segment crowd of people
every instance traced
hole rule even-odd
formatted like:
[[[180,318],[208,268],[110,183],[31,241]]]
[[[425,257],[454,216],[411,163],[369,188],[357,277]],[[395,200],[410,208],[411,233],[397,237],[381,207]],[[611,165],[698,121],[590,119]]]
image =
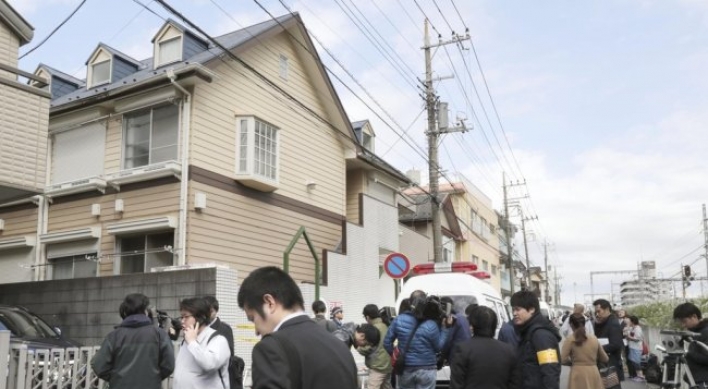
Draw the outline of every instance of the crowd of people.
[[[343,307],[333,307],[330,318],[324,317],[328,307],[320,300],[312,304],[313,319],[305,311],[302,293],[293,279],[276,266],[255,269],[241,284],[237,301],[261,338],[252,351],[252,389],[320,389],[329,388],[354,389],[358,387],[359,374],[351,349],[363,356],[368,371],[367,389],[435,389],[437,371],[446,364],[450,369],[450,389],[491,388],[556,389],[560,387],[561,365],[570,365],[569,389],[605,389],[598,367],[613,366],[620,381],[625,380],[623,361],[627,363],[628,379],[643,382],[642,357],[646,352],[646,340],[638,318],[619,310],[615,312],[607,299],[594,300],[592,314],[580,303],[563,316],[560,328],[541,313],[538,297],[530,291],[520,291],[510,296],[513,320],[499,324],[496,311],[475,303],[458,313],[451,299],[427,295],[422,291],[415,291],[401,303],[398,315],[392,318],[375,304],[367,304],[362,311],[364,323],[345,323]],[[118,310],[123,321],[106,337],[91,363],[94,372],[113,388],[160,388],[163,379],[172,376],[174,389],[219,388],[242,389],[243,360],[235,355],[232,328],[218,318],[219,302],[212,296],[188,298],[179,302],[180,318],[171,320],[166,330],[154,324],[157,319],[146,295],[136,293],[127,295]],[[701,334],[696,340],[708,341],[708,323],[694,304],[684,303],[674,309],[674,318],[683,328]],[[685,357],[698,387],[708,388],[708,353],[692,343]],[[173,341],[181,346],[175,357]]]

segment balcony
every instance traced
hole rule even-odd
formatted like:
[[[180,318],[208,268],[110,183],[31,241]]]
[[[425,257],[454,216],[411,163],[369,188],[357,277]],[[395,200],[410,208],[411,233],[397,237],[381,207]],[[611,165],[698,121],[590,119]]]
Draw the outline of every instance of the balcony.
[[[45,89],[47,81],[31,74],[0,62],[0,204],[41,193],[45,185],[47,158],[48,121],[50,93]],[[18,81],[19,77],[31,79],[31,85]]]

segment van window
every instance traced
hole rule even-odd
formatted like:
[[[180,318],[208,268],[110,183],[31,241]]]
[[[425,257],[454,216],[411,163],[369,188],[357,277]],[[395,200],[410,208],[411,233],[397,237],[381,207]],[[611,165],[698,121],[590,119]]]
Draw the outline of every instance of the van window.
[[[501,302],[496,302],[496,307],[499,313],[500,318],[502,323],[507,322],[509,319],[508,313],[506,309],[505,308],[504,304],[500,303]]]
[[[478,305],[478,300],[474,296],[464,295],[454,295],[452,296],[446,296],[451,298],[453,302],[453,307],[454,311],[460,314],[465,314],[465,310],[469,305],[473,304]]]

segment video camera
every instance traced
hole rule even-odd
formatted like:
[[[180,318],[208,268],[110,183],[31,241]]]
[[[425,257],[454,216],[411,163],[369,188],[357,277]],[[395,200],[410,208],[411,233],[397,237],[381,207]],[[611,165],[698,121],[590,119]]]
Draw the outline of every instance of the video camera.
[[[444,320],[451,312],[452,306],[449,302],[443,306],[443,304],[438,296],[430,295],[425,297],[418,297],[413,301],[411,303],[414,316],[419,320],[431,320],[439,322]]]
[[[669,354],[684,354],[685,352],[684,342],[692,342],[696,337],[700,337],[701,334],[688,331],[666,330],[660,330],[661,343],[664,350],[660,350]]]
[[[170,327],[174,328],[177,333],[182,328],[182,324],[180,319],[176,318],[171,318],[166,312],[161,310],[155,309],[157,325],[167,331]]]
[[[390,306],[386,306],[379,309],[379,315],[383,323],[390,327],[391,323],[396,316],[396,309]]]

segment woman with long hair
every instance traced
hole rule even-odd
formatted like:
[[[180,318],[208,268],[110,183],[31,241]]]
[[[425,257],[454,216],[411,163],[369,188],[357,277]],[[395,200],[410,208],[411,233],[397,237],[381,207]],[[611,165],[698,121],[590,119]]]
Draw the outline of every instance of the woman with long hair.
[[[631,369],[636,375],[630,378],[634,381],[644,382],[645,380],[641,366],[641,362],[644,338],[643,331],[639,324],[639,320],[637,316],[630,315],[626,319],[628,322],[628,328],[629,330],[627,335],[628,345],[628,365],[632,365],[633,369]]]
[[[566,338],[561,351],[561,362],[571,366],[568,389],[605,389],[597,366],[598,362],[605,363],[610,360],[595,336],[586,332],[585,325],[585,316],[575,314],[570,316],[569,321],[570,326],[573,332],[570,336]]]

